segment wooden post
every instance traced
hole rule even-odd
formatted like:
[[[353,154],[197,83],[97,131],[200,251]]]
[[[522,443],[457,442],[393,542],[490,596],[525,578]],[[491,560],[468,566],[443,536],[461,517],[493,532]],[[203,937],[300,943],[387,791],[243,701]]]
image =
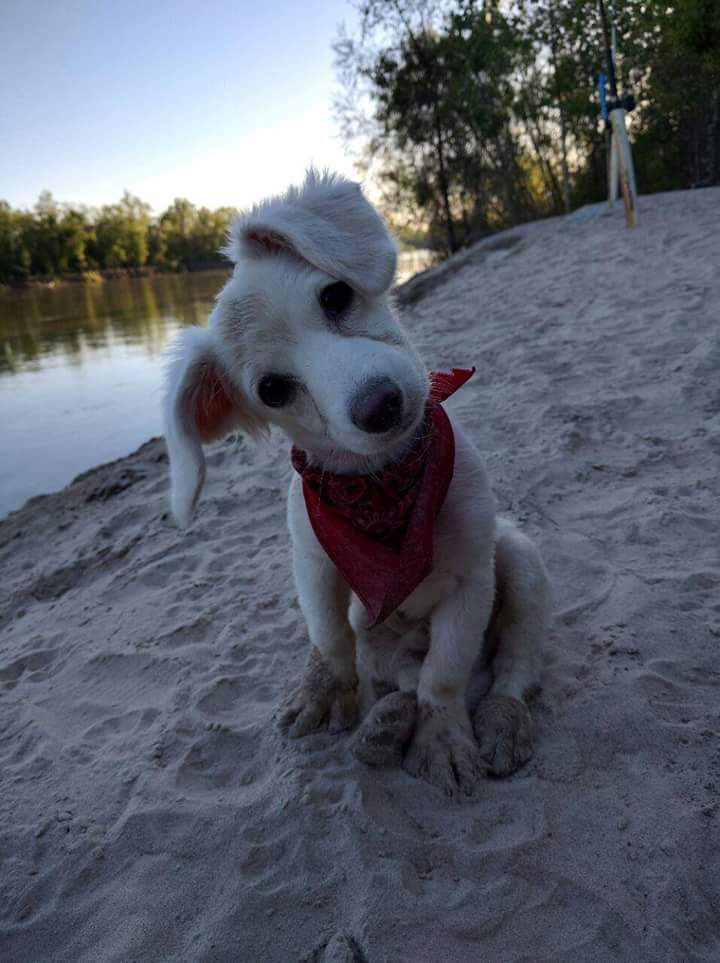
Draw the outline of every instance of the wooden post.
[[[612,133],[609,123],[609,117],[608,115],[605,131],[607,155],[608,205],[611,209],[618,197],[618,162],[616,141]]]
[[[637,217],[636,190],[632,155],[628,136],[625,124],[625,110],[620,107],[610,111],[610,119],[612,131],[611,162],[609,200],[611,204],[617,196],[617,186],[619,181],[622,192],[627,223],[629,227],[635,226]]]
[[[612,8],[613,13],[612,24],[612,40],[603,0],[598,0],[605,45],[605,51],[611,99],[609,114],[611,129],[611,149],[609,165],[609,204],[612,205],[617,196],[617,186],[619,181],[623,196],[627,223],[631,228],[636,222],[636,202],[637,192],[633,162],[625,121],[626,112],[618,95],[615,66],[615,43],[614,2]]]

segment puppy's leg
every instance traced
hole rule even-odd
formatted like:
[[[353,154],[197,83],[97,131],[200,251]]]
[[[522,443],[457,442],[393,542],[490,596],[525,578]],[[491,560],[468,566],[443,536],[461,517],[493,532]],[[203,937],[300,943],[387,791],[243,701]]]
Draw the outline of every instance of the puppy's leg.
[[[361,702],[363,720],[353,737],[352,746],[355,756],[366,765],[377,766],[400,765],[413,733],[417,717],[417,689],[421,666],[429,645],[428,629],[424,621],[410,625],[399,613],[394,613],[380,625],[368,630],[363,624],[366,617],[360,601],[354,597],[350,612],[350,621],[355,631],[357,650],[357,666],[360,679],[360,690],[365,697]]]
[[[474,714],[473,725],[480,747],[480,751],[491,772],[499,776],[508,775],[529,759],[532,754],[531,723],[526,700],[538,686],[540,648],[550,617],[551,597],[549,580],[538,551],[532,542],[506,521],[498,524],[498,538],[496,546],[496,573],[500,605],[492,628],[499,640],[492,667],[494,680],[491,689]]]
[[[302,685],[291,695],[279,719],[280,728],[294,739],[321,728],[326,728],[331,732],[339,732],[353,725],[357,707],[357,675],[355,665],[355,639],[347,618],[350,591],[333,564],[322,551],[307,551],[296,552],[294,570],[300,605],[306,620],[311,643],[311,648]]]
[[[494,593],[494,579],[491,555],[476,560],[472,571],[465,576],[457,589],[439,603],[432,614],[430,647],[421,669],[417,692],[418,702],[418,721],[414,736],[404,762],[404,767],[414,775],[423,777],[449,794],[470,793],[484,774],[485,768],[473,735],[465,700],[471,669],[478,652],[491,611]]]

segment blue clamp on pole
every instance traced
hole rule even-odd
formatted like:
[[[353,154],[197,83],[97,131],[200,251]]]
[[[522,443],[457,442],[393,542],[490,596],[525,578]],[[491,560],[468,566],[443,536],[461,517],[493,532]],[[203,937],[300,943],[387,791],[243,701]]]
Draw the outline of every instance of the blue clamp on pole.
[[[599,76],[599,93],[601,113],[603,120],[608,121],[609,115],[607,101],[606,75],[602,72]]]

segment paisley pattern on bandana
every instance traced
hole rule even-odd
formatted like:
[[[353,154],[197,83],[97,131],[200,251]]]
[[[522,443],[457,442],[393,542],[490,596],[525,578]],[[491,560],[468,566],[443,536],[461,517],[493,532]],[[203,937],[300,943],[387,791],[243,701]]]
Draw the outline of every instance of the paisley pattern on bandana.
[[[432,440],[433,426],[432,412],[429,408],[413,447],[402,460],[372,475],[347,475],[328,472],[307,465],[307,458],[304,452],[292,449],[292,465],[302,476],[304,485],[325,504],[341,512],[345,520],[356,529],[389,546],[399,549],[419,491],[419,486]]]
[[[476,369],[454,369],[450,372],[432,372],[430,396],[424,419],[411,450],[401,459],[376,473],[359,475],[333,473],[309,465],[307,455],[301,449],[293,448],[291,458],[293,466],[302,477],[305,503],[313,529],[319,541],[344,578],[366,607],[370,626],[381,622],[408,597],[432,569],[432,542],[433,526],[449,488],[454,466],[454,439],[452,429],[441,403],[467,381]]]

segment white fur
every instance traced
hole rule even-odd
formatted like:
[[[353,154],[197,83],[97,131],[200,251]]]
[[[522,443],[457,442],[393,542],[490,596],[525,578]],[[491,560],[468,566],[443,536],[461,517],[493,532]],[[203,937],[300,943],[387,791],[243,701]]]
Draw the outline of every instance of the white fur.
[[[401,456],[411,442],[423,415],[428,389],[428,374],[395,316],[388,294],[395,266],[395,245],[378,215],[354,183],[311,171],[303,185],[257,206],[233,224],[227,251],[237,266],[218,298],[207,329],[187,329],[180,337],[167,383],[166,438],[170,457],[173,511],[180,526],[189,522],[205,477],[201,443],[240,427],[254,434],[275,423],[317,464],[334,471],[373,471]],[[295,578],[314,653],[304,684],[290,702],[289,730],[299,736],[325,723],[333,730],[350,724],[357,680],[367,708],[379,683],[416,695],[420,718],[406,757],[406,768],[449,790],[457,784],[465,790],[483,767],[472,735],[467,703],[471,674],[487,637],[497,643],[491,691],[474,726],[487,758],[515,742],[526,711],[522,702],[539,679],[539,648],[550,613],[548,579],[536,549],[508,521],[496,521],[494,501],[480,455],[455,423],[456,459],[453,481],[434,530],[434,571],[383,625],[368,630],[365,613],[316,539],[309,522],[297,476],[292,479],[288,503],[288,522],[293,542]],[[351,419],[352,401],[377,378],[390,378],[403,394],[403,423],[386,433],[371,434],[358,428]],[[350,310],[338,322],[329,322],[317,299],[324,286],[343,279],[356,292]],[[266,374],[290,376],[297,384],[296,397],[284,408],[269,408],[258,399],[258,385]],[[512,749],[506,771],[523,760]]]
[[[397,246],[375,211],[363,198],[358,184],[330,174],[321,175],[310,169],[302,188],[291,187],[284,195],[271,198],[255,206],[232,225],[225,252],[235,263],[249,257],[264,256],[262,245],[253,240],[254,235],[264,236],[279,245],[293,250],[305,261],[366,294],[379,295],[386,291],[392,282],[396,266]]]

